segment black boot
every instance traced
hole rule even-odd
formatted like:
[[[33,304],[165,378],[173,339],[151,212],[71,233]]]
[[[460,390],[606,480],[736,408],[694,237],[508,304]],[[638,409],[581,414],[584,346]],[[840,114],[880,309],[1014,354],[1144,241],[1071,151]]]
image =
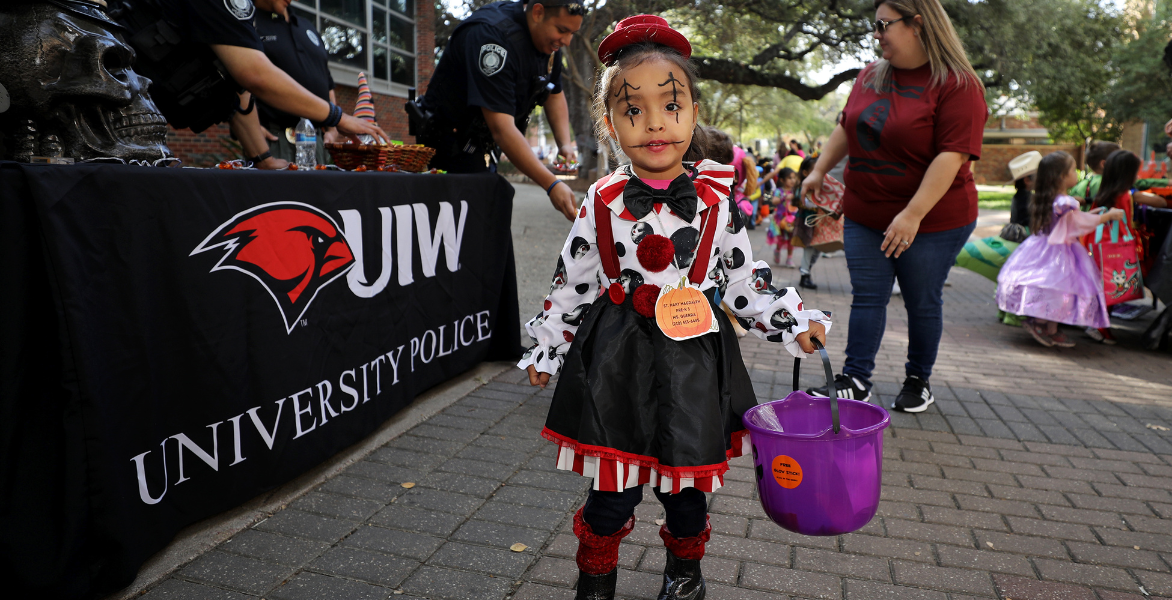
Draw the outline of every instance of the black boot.
[[[1151,350],[1155,350],[1159,349],[1172,326],[1172,307],[1165,309],[1154,321],[1144,333],[1141,338],[1141,342],[1144,349]]]
[[[819,287],[814,283],[813,283],[810,274],[802,274],[799,283],[799,287],[807,289],[815,290]]]
[[[617,568],[606,574],[600,575],[590,575],[580,570],[579,575],[575,600],[614,600],[618,570]]]
[[[663,576],[663,584],[658,596],[658,600],[701,600],[705,597],[706,589],[700,566],[700,560],[690,560],[678,558],[669,549]]]

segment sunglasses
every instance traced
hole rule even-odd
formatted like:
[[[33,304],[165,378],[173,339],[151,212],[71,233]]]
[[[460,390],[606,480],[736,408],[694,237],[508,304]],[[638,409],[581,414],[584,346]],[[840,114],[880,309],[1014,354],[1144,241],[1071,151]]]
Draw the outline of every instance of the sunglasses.
[[[896,23],[912,19],[914,17],[903,17],[903,18],[892,20],[887,20],[877,19],[874,23],[874,31],[881,35],[885,34],[890,26]]]

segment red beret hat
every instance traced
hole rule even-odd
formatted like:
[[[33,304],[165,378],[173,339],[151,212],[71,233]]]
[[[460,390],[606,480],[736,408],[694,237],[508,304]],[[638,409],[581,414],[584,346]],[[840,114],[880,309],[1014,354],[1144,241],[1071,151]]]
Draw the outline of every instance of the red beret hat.
[[[637,15],[621,20],[616,26],[614,32],[608,35],[599,46],[598,57],[604,65],[609,66],[613,63],[619,50],[626,46],[642,42],[651,42],[663,45],[676,50],[687,60],[691,54],[691,45],[685,36],[670,27],[664,18],[653,15]]]

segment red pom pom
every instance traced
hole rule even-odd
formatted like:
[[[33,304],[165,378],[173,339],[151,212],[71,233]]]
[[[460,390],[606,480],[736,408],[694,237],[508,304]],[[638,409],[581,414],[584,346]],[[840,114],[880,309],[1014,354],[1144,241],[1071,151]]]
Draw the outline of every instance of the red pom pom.
[[[544,303],[544,309],[547,311],[551,309],[552,307],[552,303],[551,301],[547,299]]]
[[[621,304],[625,301],[626,294],[620,283],[616,282],[610,285],[608,291],[609,297],[614,304]]]
[[[574,338],[575,337],[573,333],[569,331],[563,331],[563,335],[564,339],[568,342],[572,342]]]
[[[637,313],[648,318],[654,318],[657,301],[661,290],[659,286],[652,284],[645,284],[638,287],[635,291],[633,297],[633,305]]]
[[[666,237],[656,234],[652,234],[644,237],[639,243],[637,249],[637,257],[640,265],[651,272],[660,272],[666,269],[672,262],[675,252],[674,245],[671,240]]]

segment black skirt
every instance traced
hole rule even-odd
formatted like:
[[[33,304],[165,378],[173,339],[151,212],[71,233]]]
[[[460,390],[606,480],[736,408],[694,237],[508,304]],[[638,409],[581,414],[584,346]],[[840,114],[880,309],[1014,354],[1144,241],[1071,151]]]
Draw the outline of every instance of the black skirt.
[[[721,331],[679,342],[664,336],[654,319],[641,316],[632,308],[630,294],[622,305],[615,305],[605,293],[592,304],[564,359],[543,435],[561,446],[557,466],[593,478],[596,491],[618,491],[648,482],[670,493],[690,486],[710,493],[722,485],[728,459],[745,454],[750,444],[740,417],[757,401],[739,350],[738,339],[726,314],[714,303],[711,289],[707,295]]]

